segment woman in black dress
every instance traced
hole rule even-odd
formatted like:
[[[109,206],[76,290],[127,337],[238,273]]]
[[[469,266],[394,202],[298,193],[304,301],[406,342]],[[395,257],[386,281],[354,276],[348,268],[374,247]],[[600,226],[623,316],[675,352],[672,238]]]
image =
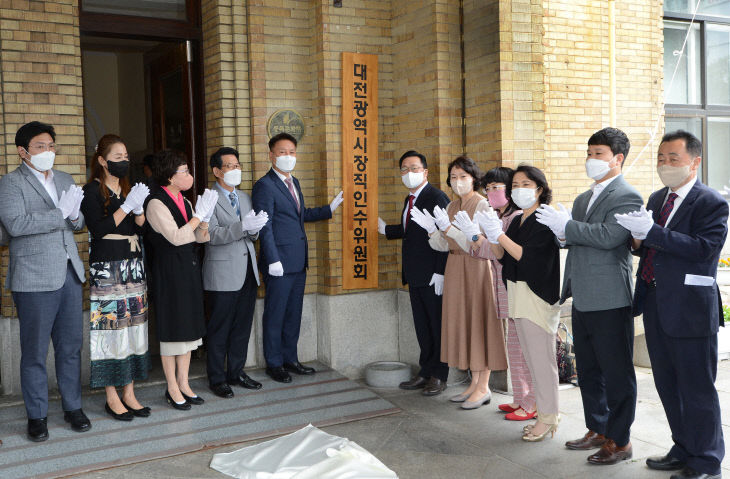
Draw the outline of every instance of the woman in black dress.
[[[201,270],[195,244],[209,241],[208,221],[213,212],[218,196],[215,191],[208,190],[198,199],[195,211],[181,193],[192,187],[193,181],[184,154],[173,150],[164,150],[156,154],[153,164],[153,178],[159,186],[149,197],[145,210],[151,230],[148,234],[149,242],[153,249],[150,262],[151,278],[150,288],[155,305],[155,312],[162,364],[167,383],[166,400],[175,409],[188,410],[191,404],[202,404],[204,400],[192,391],[188,382],[188,374],[191,352],[201,345],[205,332]]]

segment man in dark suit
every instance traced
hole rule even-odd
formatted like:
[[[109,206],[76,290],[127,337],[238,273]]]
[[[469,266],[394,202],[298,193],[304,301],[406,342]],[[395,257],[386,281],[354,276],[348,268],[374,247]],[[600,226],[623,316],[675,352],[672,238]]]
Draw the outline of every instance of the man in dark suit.
[[[701,142],[690,133],[680,130],[664,136],[658,150],[657,171],[665,187],[652,194],[645,209],[616,217],[618,222],[631,232],[633,247],[640,255],[634,299],[634,315],[643,314],[647,346],[653,370],[654,381],[670,425],[674,445],[665,456],[647,458],[648,468],[662,470],[682,470],[671,479],[692,478],[713,479],[721,477],[720,466],[725,453],[719,400],[715,385],[718,357],[717,331],[722,319],[718,287],[715,281],[719,256],[727,235],[728,203],[716,191],[705,186],[697,177],[702,151]]]
[[[566,448],[574,450],[600,449],[586,459],[593,464],[607,465],[631,458],[630,427],[634,420],[637,390],[633,360],[634,321],[631,313],[632,295],[632,262],[628,242],[631,235],[616,222],[615,214],[633,211],[641,207],[642,199],[639,193],[624,180],[621,169],[630,148],[629,138],[620,130],[608,127],[594,133],[587,142],[586,174],[595,181],[590,189],[575,198],[571,215],[544,204],[536,213],[537,221],[550,227],[561,245],[568,248],[561,301],[573,296],[572,326],[585,423],[588,431],[583,437],[566,442]]]
[[[295,165],[297,140],[289,134],[280,133],[269,140],[269,156],[272,166],[268,173],[256,182],[252,191],[253,210],[264,211],[268,214],[269,221],[259,233],[261,264],[266,265],[263,277],[266,288],[263,318],[263,338],[264,356],[267,364],[266,373],[275,381],[287,383],[292,381],[289,372],[300,374],[314,374],[314,369],[303,365],[298,361],[297,351],[308,262],[308,246],[304,223],[331,218],[333,213],[342,202],[342,192],[335,196],[330,205],[316,208],[306,208],[298,180],[290,174]]]
[[[419,359],[420,371],[415,377],[400,384],[400,388],[409,390],[423,388],[423,394],[427,396],[439,395],[445,388],[448,372],[448,365],[440,360],[441,338],[441,316],[444,273],[448,252],[440,252],[432,249],[428,243],[428,232],[410,218],[410,213],[413,208],[417,208],[432,211],[437,205],[445,209],[450,200],[445,193],[429,184],[427,180],[427,162],[424,155],[412,150],[402,155],[399,164],[402,181],[410,193],[405,200],[400,223],[396,225],[386,225],[382,219],[378,218],[378,231],[389,239],[402,239],[402,281],[404,285],[408,284],[415,329],[421,351]]]

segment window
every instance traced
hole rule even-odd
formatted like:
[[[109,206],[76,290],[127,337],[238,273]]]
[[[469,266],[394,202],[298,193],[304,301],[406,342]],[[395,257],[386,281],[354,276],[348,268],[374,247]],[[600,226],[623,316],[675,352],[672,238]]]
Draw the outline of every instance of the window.
[[[118,0],[83,0],[82,7],[85,12],[147,17],[177,20],[186,20],[186,0],[126,0],[122,2]]]
[[[700,174],[703,182],[716,189],[722,189],[723,185],[730,184],[730,93],[730,0],[712,0],[702,1],[693,23],[692,13],[697,0],[666,0],[664,6],[664,68],[665,132],[683,129],[691,132],[703,141],[703,161]],[[686,37],[684,52],[679,54]]]

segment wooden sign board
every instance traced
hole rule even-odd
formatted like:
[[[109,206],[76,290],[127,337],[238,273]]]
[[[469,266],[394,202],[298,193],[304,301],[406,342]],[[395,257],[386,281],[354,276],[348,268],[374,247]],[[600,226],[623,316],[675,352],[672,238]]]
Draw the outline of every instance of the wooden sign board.
[[[377,55],[342,52],[342,173],[344,195],[343,230],[343,290],[377,288],[378,284],[378,233],[377,229],[378,207],[378,68]]]

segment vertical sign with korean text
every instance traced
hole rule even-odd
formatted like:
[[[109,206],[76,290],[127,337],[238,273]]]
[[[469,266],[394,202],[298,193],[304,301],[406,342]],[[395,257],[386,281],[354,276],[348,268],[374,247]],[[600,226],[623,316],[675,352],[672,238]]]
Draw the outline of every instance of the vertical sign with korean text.
[[[378,72],[377,55],[342,52],[342,152],[344,204],[343,231],[343,289],[378,288],[378,233],[377,229],[378,205]]]

